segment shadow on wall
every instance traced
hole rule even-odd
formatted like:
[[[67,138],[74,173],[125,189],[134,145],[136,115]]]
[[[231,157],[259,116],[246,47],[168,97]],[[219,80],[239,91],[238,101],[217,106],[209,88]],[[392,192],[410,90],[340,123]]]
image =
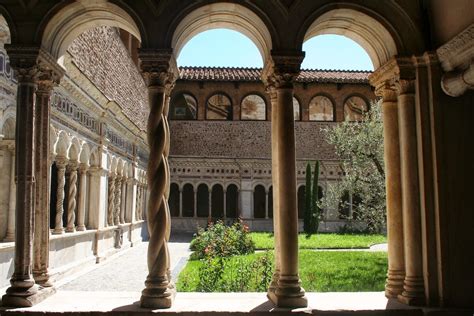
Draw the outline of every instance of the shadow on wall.
[[[147,241],[149,240],[149,236],[148,229],[147,221],[144,221],[144,225],[142,226],[141,233],[142,241]]]

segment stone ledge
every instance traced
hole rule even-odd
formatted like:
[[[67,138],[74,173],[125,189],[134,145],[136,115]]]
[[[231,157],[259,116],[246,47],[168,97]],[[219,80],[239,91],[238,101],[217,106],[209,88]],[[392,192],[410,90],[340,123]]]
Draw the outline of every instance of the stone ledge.
[[[261,315],[270,313],[280,315],[291,313],[293,315],[306,315],[310,314],[323,315],[337,314],[342,315],[436,315],[461,315],[472,316],[473,311],[465,310],[449,310],[409,308],[399,303],[387,300],[382,292],[336,293],[307,293],[309,308],[293,309],[277,309],[266,297],[266,293],[178,293],[175,299],[173,307],[169,309],[151,311],[151,310],[139,308],[138,302],[140,298],[140,292],[94,292],[58,291],[58,293],[37,305],[30,308],[10,309],[0,309],[1,315],[102,315],[106,314],[123,315],[140,315],[160,313],[182,315]]]

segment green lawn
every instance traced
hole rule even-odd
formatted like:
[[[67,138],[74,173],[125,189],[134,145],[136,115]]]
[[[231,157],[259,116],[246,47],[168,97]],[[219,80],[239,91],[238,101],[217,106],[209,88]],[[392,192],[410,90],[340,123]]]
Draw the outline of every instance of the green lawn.
[[[302,285],[306,291],[311,292],[377,291],[383,291],[387,268],[387,252],[314,251],[308,250],[301,250],[299,256],[300,277],[302,281]],[[199,268],[203,263],[200,261],[189,261],[179,276],[177,284],[177,290],[183,292],[195,292],[199,281]],[[240,265],[249,265],[259,257],[264,256],[264,252],[249,255],[232,257],[229,262],[229,266],[224,273],[223,279],[232,279],[234,274],[239,273]],[[254,285],[259,283],[258,277],[249,277],[246,291],[256,291],[256,286]]]
[[[346,234],[325,233],[321,234],[318,234],[308,237],[304,234],[299,234],[299,249],[338,249],[349,248],[353,249],[360,248],[369,248],[372,244],[386,243],[386,236],[378,234]],[[250,233],[251,237],[255,243],[257,249],[273,249],[274,247],[273,233],[255,232]]]

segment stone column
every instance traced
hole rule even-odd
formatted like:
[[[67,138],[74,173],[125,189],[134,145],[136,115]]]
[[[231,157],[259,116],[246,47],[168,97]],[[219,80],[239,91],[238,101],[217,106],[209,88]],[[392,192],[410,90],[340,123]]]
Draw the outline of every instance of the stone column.
[[[420,199],[418,167],[416,125],[415,104],[415,84],[414,80],[404,80],[402,79],[398,81],[398,113],[400,137],[400,145],[402,188],[403,222],[405,265],[405,272],[404,289],[402,294],[398,296],[399,300],[404,303],[410,305],[423,305],[425,301],[422,254],[421,223]]]
[[[56,157],[57,177],[57,191],[56,193],[57,197],[56,204],[55,227],[52,233],[55,234],[60,234],[64,233],[63,222],[64,207],[65,187],[65,179],[66,167],[67,163],[65,157]]]
[[[276,90],[276,107],[272,108],[272,113],[277,112],[271,117],[276,119],[271,124],[275,124],[276,136],[275,140],[278,145],[276,149],[278,183],[285,183],[285,187],[279,187],[275,195],[278,195],[278,226],[280,250],[280,272],[277,286],[274,293],[269,292],[270,299],[279,307],[307,307],[307,301],[304,291],[300,284],[298,269],[298,221],[297,206],[296,173],[295,136],[293,109],[293,83],[299,73],[301,62],[304,56],[298,53],[292,56],[272,56],[273,64],[265,70],[266,81],[273,84]]]
[[[16,193],[15,170],[15,147],[9,145],[8,149],[10,152],[11,167],[10,174],[10,182],[9,201],[8,216],[7,229],[6,234],[3,240],[5,242],[11,242],[15,240],[15,219],[16,197]]]
[[[137,181],[135,177],[136,176],[132,176],[127,179],[127,212],[125,215],[125,222],[130,223],[132,223],[136,221],[137,217],[137,207],[136,203],[137,197]]]
[[[142,189],[141,184],[142,183],[138,182],[137,189],[137,193],[136,210],[136,216],[137,220],[141,220],[142,218],[142,205],[141,201],[142,197]]]
[[[109,174],[108,183],[108,203],[107,220],[107,224],[108,226],[112,226],[114,225],[114,221],[115,201],[115,176],[114,172]]]
[[[75,224],[76,216],[75,212],[76,210],[77,186],[77,177],[78,161],[73,161],[69,163],[67,168],[69,173],[68,200],[67,215],[67,219],[66,232],[75,232]]]
[[[212,188],[209,188],[208,197],[209,195],[208,200],[208,222],[211,222],[212,220]]]
[[[179,217],[181,218],[183,215],[183,199],[182,188],[180,188],[179,191]]]
[[[59,67],[50,68],[47,66],[55,64],[41,59],[39,63],[41,69],[36,94],[36,121],[35,125],[36,141],[35,164],[36,183],[35,202],[35,236],[33,248],[34,248],[34,260],[33,273],[35,281],[43,287],[49,287],[53,285],[49,278],[48,270],[49,264],[50,208],[50,189],[51,167],[50,144],[50,127],[51,105],[51,97],[54,85],[59,84],[59,79],[62,75],[64,70]]]
[[[271,84],[267,84],[267,92],[270,96],[272,109],[271,114],[271,140],[272,144],[271,148],[272,162],[272,175],[273,197],[273,217],[274,239],[275,267],[275,271],[273,275],[272,280],[267,293],[268,298],[274,302],[276,301],[275,291],[277,287],[280,273],[280,265],[281,257],[280,253],[279,228],[279,201],[278,199],[279,195],[278,168],[278,162],[277,158],[278,150],[278,140],[277,133],[278,131],[276,123],[277,119],[276,117],[277,111],[273,110],[277,107],[277,96],[275,87]]]
[[[268,219],[269,217],[269,209],[268,196],[269,194],[268,189],[265,189],[265,219]]]
[[[41,52],[37,47],[21,47],[9,46],[8,50],[11,66],[15,70],[18,82],[17,89],[17,104],[15,140],[16,144],[16,167],[15,171],[17,184],[16,199],[15,244],[14,271],[10,281],[11,285],[2,298],[2,306],[27,307],[31,306],[45,298],[48,292],[36,285],[32,276],[33,264],[33,250],[35,223],[35,207],[36,179],[35,160],[36,144],[35,121],[36,111],[35,92],[39,75],[38,58]]]
[[[127,210],[127,198],[126,200],[127,194],[127,179],[125,175],[122,177],[121,184],[121,197],[120,216],[120,224],[124,224],[125,222],[125,214]]]
[[[86,231],[85,221],[86,203],[87,191],[86,193],[87,187],[87,175],[88,165],[83,163],[79,164],[79,176],[80,180],[79,187],[78,204],[78,208],[77,231]]]
[[[167,155],[169,147],[169,132],[167,120],[167,99],[166,92],[171,90],[178,75],[177,66],[171,51],[167,51],[142,49],[140,53],[141,67],[148,89],[150,112],[148,122],[148,143],[150,147],[150,156],[147,173],[150,190],[148,207],[146,216],[150,238],[147,257],[149,273],[145,282],[146,288],[142,291],[141,306],[148,308],[170,308],[176,291],[169,277],[169,256],[167,240],[170,229],[170,214],[166,198],[169,187],[169,169],[167,159]]]
[[[194,202],[193,217],[196,218],[197,218],[197,188],[194,188]]]
[[[388,268],[387,279],[385,289],[385,295],[389,298],[396,298],[403,292],[403,284],[405,276],[405,264],[404,251],[403,228],[402,194],[401,171],[400,148],[397,93],[394,83],[398,79],[399,73],[397,62],[393,59],[381,67],[370,76],[370,82],[376,89],[376,94],[382,98],[382,107],[384,130],[384,150],[386,195],[387,221],[388,257]]]
[[[224,193],[223,198],[224,199],[223,202],[223,217],[225,223],[227,216],[226,218],[227,204],[227,191],[225,190],[222,192]]]
[[[113,216],[113,225],[118,225],[120,224],[120,220],[121,204],[122,178],[118,173],[115,179],[115,184],[114,203],[114,207],[115,205]]]

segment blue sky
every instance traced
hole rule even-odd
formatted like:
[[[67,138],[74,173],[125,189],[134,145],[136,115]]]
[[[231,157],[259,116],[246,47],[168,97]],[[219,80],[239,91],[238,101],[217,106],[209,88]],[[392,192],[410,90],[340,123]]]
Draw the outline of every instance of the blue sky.
[[[217,66],[240,67],[262,67],[263,61],[258,49],[250,39],[238,32],[224,29],[217,29],[203,32],[192,38],[183,48],[178,58],[178,66]],[[307,53],[302,67],[306,69],[335,69],[358,70],[373,70],[373,66],[369,57],[365,51],[356,43],[348,38],[336,35],[321,35],[312,38],[304,43],[303,50]]]

